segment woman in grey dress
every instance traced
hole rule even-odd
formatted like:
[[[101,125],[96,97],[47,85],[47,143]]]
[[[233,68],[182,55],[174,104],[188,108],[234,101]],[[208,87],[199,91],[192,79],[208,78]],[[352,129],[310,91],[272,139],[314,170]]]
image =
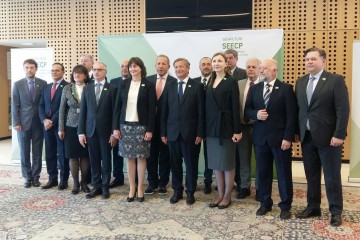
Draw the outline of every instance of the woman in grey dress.
[[[209,204],[209,207],[217,207],[220,209],[227,208],[231,203],[231,193],[233,189],[235,170],[235,163],[236,143],[241,139],[240,118],[240,110],[239,93],[237,81],[231,77],[230,73],[227,67],[226,56],[222,53],[216,53],[212,58],[212,64],[213,72],[210,78],[210,84],[206,91],[206,140],[208,155],[208,165],[209,169],[214,169],[218,188],[218,196],[214,201]]]
[[[142,60],[138,57],[134,57],[129,60],[128,67],[131,77],[123,81],[119,87],[116,99],[113,128],[113,134],[119,141],[119,155],[127,159],[128,175],[130,186],[129,195],[127,199],[128,203],[134,201],[136,190],[139,203],[144,201],[144,193],[143,184],[145,176],[146,166],[146,160],[150,155],[150,143],[155,126],[156,100],[155,86],[149,81],[145,79],[146,75],[146,69]],[[135,179],[137,171],[138,183],[137,189]]]
[[[78,121],[80,110],[80,104],[82,91],[84,87],[90,80],[88,70],[82,65],[78,65],[73,68],[71,76],[71,84],[67,85],[63,90],[59,111],[59,127],[58,134],[60,139],[64,140],[65,152],[65,157],[69,158],[69,162],[71,173],[73,177],[74,183],[72,194],[79,194],[80,188],[86,193],[90,192],[86,182],[86,178],[88,174],[90,164],[88,156],[88,149],[81,146],[78,139],[77,131]],[[79,182],[79,167],[81,171],[81,185]]]

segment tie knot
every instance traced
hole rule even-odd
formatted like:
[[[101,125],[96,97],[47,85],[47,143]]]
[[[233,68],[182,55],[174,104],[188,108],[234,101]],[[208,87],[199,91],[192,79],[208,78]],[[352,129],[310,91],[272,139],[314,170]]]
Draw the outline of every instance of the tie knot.
[[[267,89],[270,89],[271,88],[271,84],[267,83],[269,84],[266,84]]]
[[[314,81],[316,78],[317,77],[311,76],[310,79],[310,81]]]
[[[252,81],[250,81],[249,85],[252,86],[254,85],[254,82]]]
[[[179,81],[179,83],[177,84],[181,85],[185,82],[183,81]]]
[[[97,88],[98,87],[101,87],[103,85],[100,83],[96,83]]]
[[[55,88],[58,83],[59,82],[54,82],[52,87]]]

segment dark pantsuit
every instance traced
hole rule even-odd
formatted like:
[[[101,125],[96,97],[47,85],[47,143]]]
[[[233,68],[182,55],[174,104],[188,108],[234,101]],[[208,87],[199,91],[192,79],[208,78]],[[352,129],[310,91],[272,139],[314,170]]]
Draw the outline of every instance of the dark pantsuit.
[[[44,131],[45,144],[46,158],[46,162],[47,170],[49,177],[49,181],[54,182],[58,182],[58,165],[60,169],[60,181],[67,182],[69,177],[69,159],[65,157],[64,146],[64,142],[59,138],[58,133],[58,127],[57,125],[46,131]]]
[[[169,181],[170,169],[170,161],[169,150],[167,146],[161,141],[161,137],[158,135],[154,135],[151,142],[150,156],[147,160],[148,181],[150,186],[157,188],[158,186],[162,187],[166,187]]]
[[[91,167],[92,179],[92,183],[93,187],[97,189],[102,188],[108,188],[111,176],[111,147],[109,143],[109,138],[99,137],[95,130],[95,132],[92,137],[87,137],[89,153]]]
[[[43,131],[40,127],[32,125],[29,130],[25,131],[21,131],[17,132],[18,141],[20,149],[21,159],[22,176],[27,180],[39,179],[42,166],[42,161],[41,156],[42,158],[43,140]],[[32,154],[32,158],[30,158],[30,151]],[[32,159],[32,163],[31,160],[29,160]],[[30,150],[31,147],[31,152]]]
[[[292,170],[291,167],[291,148],[287,150],[283,151],[280,147],[269,147],[266,142],[265,145],[254,145],[257,166],[259,175],[258,178],[258,182],[259,190],[261,194],[261,206],[268,208],[272,207],[273,203],[271,196],[272,191],[273,169],[273,161],[275,158],[275,163],[277,172],[279,193],[281,200],[279,207],[283,210],[290,210],[292,202],[293,196]]]
[[[186,178],[185,182],[186,190],[186,194],[192,194],[196,191],[198,174],[198,150],[195,148],[199,147],[192,141],[186,141],[181,137],[180,133],[177,140],[168,142],[169,147],[170,157],[172,176],[172,180],[173,188],[175,192],[182,192],[184,188],[183,188],[182,184],[183,176],[182,159],[184,159],[186,170]]]
[[[306,131],[304,140],[302,146],[303,161],[308,185],[307,184],[308,190],[307,197],[308,203],[308,207],[312,209],[320,209],[321,199],[321,166],[323,170],[325,182],[325,186],[329,204],[329,209],[331,214],[341,214],[343,209],[343,201],[340,170],[341,168],[341,161],[342,147],[335,147],[327,146],[325,147],[314,144],[310,131]]]
[[[114,178],[115,178],[121,182],[125,181],[124,180],[123,166],[124,162],[123,157],[119,156],[118,153],[119,148],[118,143],[117,143],[115,147],[112,150],[112,160],[113,174]]]

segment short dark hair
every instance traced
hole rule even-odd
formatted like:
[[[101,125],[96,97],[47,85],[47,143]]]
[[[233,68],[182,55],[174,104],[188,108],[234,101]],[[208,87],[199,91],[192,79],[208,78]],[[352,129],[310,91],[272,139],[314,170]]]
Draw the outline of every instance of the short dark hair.
[[[226,54],[231,54],[236,58],[238,58],[238,52],[236,50],[232,49],[228,49],[223,53]]]
[[[72,70],[71,76],[70,79],[71,83],[75,83],[74,77],[74,73],[83,73],[85,76],[85,84],[89,83],[90,80],[89,73],[86,67],[82,65],[78,64],[80,65],[76,65]]]
[[[64,65],[62,63],[56,62],[51,65],[54,66],[52,65],[57,65],[61,66],[62,71],[64,72],[65,70]]]
[[[147,76],[146,68],[142,60],[138,57],[133,57],[129,59],[128,66],[128,71],[130,67],[133,63],[134,64],[140,67],[141,71],[141,77],[144,78]],[[131,78],[132,80],[132,75]]]
[[[322,57],[324,59],[326,59],[326,54],[325,50],[320,49],[316,47],[311,47],[313,48],[310,48],[304,51],[304,57],[306,57],[306,55],[310,52],[318,52],[321,58]]]
[[[26,59],[23,63],[23,67],[26,63],[30,64],[35,65],[35,67],[37,70],[38,66],[37,62],[33,59]]]

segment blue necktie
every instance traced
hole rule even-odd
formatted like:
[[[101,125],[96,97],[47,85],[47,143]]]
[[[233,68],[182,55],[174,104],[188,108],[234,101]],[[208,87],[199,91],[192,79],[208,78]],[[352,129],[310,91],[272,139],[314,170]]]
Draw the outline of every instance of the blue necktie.
[[[34,81],[31,80],[29,83],[30,84],[29,87],[30,96],[31,96],[33,102],[35,99],[35,90]]]
[[[178,83],[178,97],[179,101],[181,101],[183,96],[183,83],[185,82],[181,81],[179,82]]]
[[[271,94],[270,89],[271,85],[270,84],[266,84],[266,90],[264,94],[264,103],[266,108],[268,107],[268,103],[270,98],[270,92]]]

